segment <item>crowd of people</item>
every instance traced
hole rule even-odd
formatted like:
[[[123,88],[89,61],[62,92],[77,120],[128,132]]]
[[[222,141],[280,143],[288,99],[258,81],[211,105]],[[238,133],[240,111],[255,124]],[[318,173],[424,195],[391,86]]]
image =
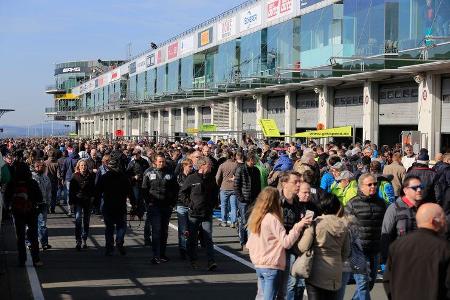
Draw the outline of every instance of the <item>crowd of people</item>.
[[[44,138],[40,139],[5,139],[0,142],[0,182],[3,193],[3,217],[13,216],[17,237],[19,266],[25,266],[27,245],[35,267],[43,266],[38,253],[52,248],[46,223],[48,214],[54,214],[58,205],[71,217],[75,218],[74,247],[77,252],[87,248],[91,214],[100,214],[105,224],[105,256],[112,256],[116,249],[120,255],[126,255],[125,238],[127,227],[127,214],[144,221],[144,243],[152,249],[151,263],[155,265],[169,262],[166,252],[169,224],[172,214],[176,213],[178,225],[178,246],[180,258],[189,261],[193,269],[200,269],[197,255],[199,244],[206,249],[207,269],[213,271],[217,268],[213,240],[213,210],[220,207],[220,227],[236,228],[242,252],[248,253],[255,267],[258,280],[257,299],[302,299],[305,289],[309,299],[343,299],[347,284],[354,279],[356,289],[353,299],[368,300],[378,274],[382,272],[386,294],[392,299],[450,299],[450,252],[447,220],[450,216],[450,153],[437,154],[432,168],[426,148],[414,153],[412,146],[377,147],[369,141],[345,146],[331,142],[321,146],[313,141],[303,143],[244,139],[241,143],[232,139],[205,142],[201,140],[158,143],[147,140],[77,140],[65,138]]]

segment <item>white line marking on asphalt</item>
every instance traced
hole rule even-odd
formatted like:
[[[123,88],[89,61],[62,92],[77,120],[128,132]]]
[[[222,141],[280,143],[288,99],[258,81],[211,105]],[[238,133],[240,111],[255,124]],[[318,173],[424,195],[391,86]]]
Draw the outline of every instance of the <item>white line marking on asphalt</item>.
[[[254,265],[250,262],[228,251],[223,249],[216,245],[214,245],[214,249],[220,253],[236,261],[237,261],[254,270],[255,269]],[[177,231],[178,231],[178,227],[171,223],[169,223],[169,226],[173,229]]]
[[[26,267],[29,280],[34,300],[43,300],[45,299],[41,288],[41,285],[38,278],[35,267],[33,265],[32,259],[30,254],[28,250],[27,253],[27,260]]]

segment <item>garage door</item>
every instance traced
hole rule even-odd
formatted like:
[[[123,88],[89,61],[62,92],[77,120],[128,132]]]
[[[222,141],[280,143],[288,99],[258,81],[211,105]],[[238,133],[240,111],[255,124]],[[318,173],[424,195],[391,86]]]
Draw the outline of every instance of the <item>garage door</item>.
[[[334,126],[336,127],[341,126],[354,125],[357,127],[362,127],[363,121],[363,87],[356,87],[358,88],[344,89],[339,89],[335,90],[334,107]]]
[[[314,93],[298,93],[296,96],[296,128],[316,128],[318,121],[318,94]]]
[[[279,96],[281,97],[269,97],[267,100],[267,115],[268,119],[274,119],[278,127],[279,131],[283,133],[285,130],[285,107],[284,100],[285,102],[284,96]]]
[[[380,85],[379,90],[379,124],[382,125],[418,125],[418,89],[417,84],[410,82],[405,83],[400,83],[385,85]]]

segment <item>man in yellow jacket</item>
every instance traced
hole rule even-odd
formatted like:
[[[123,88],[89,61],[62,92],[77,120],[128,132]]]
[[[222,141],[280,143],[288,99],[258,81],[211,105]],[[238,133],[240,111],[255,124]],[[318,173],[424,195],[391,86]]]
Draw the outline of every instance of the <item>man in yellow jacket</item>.
[[[357,195],[358,185],[352,173],[346,170],[344,170],[335,178],[335,182],[331,186],[331,194],[335,195],[339,200],[343,206],[347,206],[346,205],[351,199]]]

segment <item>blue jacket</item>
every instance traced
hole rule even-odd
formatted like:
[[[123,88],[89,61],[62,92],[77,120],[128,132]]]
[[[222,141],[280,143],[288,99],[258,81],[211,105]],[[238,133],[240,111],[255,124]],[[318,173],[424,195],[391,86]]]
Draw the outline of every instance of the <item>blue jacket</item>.
[[[289,158],[287,154],[281,154],[274,166],[273,171],[288,171],[292,169],[293,167],[293,163],[291,159]]]
[[[328,193],[331,193],[331,186],[335,180],[335,179],[332,174],[328,171],[326,171],[323,175],[320,182],[320,188]]]
[[[62,177],[63,177],[65,181],[70,181],[74,172],[75,172],[75,167],[79,159],[78,153],[77,153],[71,152],[68,157],[65,159],[62,170]]]

